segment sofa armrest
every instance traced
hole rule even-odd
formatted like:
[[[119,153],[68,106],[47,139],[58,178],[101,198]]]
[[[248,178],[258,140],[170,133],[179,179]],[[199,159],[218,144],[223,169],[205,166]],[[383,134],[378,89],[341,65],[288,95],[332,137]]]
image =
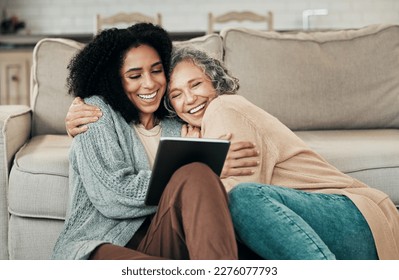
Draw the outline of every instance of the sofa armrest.
[[[14,155],[29,138],[31,130],[31,110],[28,106],[20,105],[0,105],[0,226],[0,259],[9,259],[8,250],[8,203],[7,199],[8,185],[8,179],[11,166]]]
[[[8,178],[8,175],[10,171],[11,165],[13,159],[15,154],[25,142],[29,139],[31,131],[31,110],[28,106],[22,105],[0,105],[0,128],[1,132],[0,137],[0,146],[1,166],[5,169],[0,171]]]

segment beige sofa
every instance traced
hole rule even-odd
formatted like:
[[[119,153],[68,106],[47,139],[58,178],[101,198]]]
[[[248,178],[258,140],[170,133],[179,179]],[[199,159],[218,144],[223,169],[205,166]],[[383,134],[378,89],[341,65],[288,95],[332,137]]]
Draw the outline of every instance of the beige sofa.
[[[369,26],[363,29],[315,33],[287,33],[263,32],[240,29],[225,29],[218,35],[209,35],[178,44],[193,44],[210,52],[224,60],[228,68],[240,79],[241,87],[239,93],[277,117],[329,161],[343,171],[389,194],[395,204],[399,206],[399,26]],[[32,101],[31,109],[25,106],[0,106],[0,155],[0,259],[47,259],[63,225],[68,199],[68,151],[71,141],[65,133],[64,118],[72,99],[67,93],[65,86],[66,66],[73,54],[84,45],[73,41],[61,39],[44,39],[37,44],[34,53]]]

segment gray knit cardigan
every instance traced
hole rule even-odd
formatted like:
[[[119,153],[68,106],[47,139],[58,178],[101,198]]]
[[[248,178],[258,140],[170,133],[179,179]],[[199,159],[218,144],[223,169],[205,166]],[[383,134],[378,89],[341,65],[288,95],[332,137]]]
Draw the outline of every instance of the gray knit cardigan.
[[[144,205],[144,200],[147,190],[151,173],[147,156],[143,146],[131,125],[126,122],[120,114],[116,112],[99,97],[95,96],[85,99],[86,103],[95,105],[102,109],[103,116],[97,122],[90,124],[88,131],[75,137],[72,144],[69,157],[70,161],[69,183],[70,189],[70,201],[64,227],[55,245],[52,256],[53,259],[87,259],[92,251],[99,245],[105,243],[110,243],[123,246],[127,244],[147,216],[155,212],[157,207]],[[162,136],[180,136],[181,125],[177,120],[166,119],[161,122],[162,130]]]

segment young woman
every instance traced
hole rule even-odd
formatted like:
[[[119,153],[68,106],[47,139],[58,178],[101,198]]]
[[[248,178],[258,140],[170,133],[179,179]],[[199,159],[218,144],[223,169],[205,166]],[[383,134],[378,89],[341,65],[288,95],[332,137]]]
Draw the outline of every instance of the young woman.
[[[399,213],[389,197],[380,191],[373,189],[341,172],[327,162],[277,119],[240,96],[235,94],[238,88],[238,80],[232,77],[219,61],[210,57],[206,53],[190,48],[176,49],[172,56],[171,71],[168,94],[166,101],[168,107],[191,127],[183,130],[184,136],[197,136],[211,138],[216,138],[228,131],[232,133],[232,140],[248,139],[255,142],[260,152],[260,166],[253,175],[248,177],[230,176],[222,181],[228,190],[235,186],[229,193],[231,211],[236,231],[240,239],[254,251],[266,259],[399,259]],[[201,129],[192,129],[191,125]],[[240,184],[240,182],[258,182]]]
[[[102,116],[97,122],[90,124],[88,131],[75,137],[70,152],[70,181],[71,199],[64,227],[54,247],[53,258],[60,259],[237,259],[237,249],[233,226],[229,212],[226,193],[220,180],[207,166],[197,163],[187,165],[176,171],[166,187],[158,207],[147,206],[144,202],[151,173],[151,165],[160,135],[171,136],[180,136],[181,124],[172,119],[166,119],[167,112],[163,106],[159,106],[166,90],[172,44],[166,31],[151,24],[144,23],[135,25],[127,29],[111,29],[102,32],[70,62],[68,82],[70,92],[102,110]]]

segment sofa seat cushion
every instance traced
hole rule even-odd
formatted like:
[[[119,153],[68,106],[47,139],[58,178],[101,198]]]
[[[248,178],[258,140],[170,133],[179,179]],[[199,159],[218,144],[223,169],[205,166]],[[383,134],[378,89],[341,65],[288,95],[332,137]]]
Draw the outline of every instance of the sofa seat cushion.
[[[377,129],[375,130],[353,130],[309,131],[296,131],[295,133],[311,147],[324,157],[327,161],[343,172],[362,181],[370,186],[381,190],[389,195],[396,205],[399,205],[399,183],[397,179],[399,172],[399,129]]]
[[[59,235],[63,228],[64,222],[63,220],[53,220],[47,219],[29,218],[11,215],[9,225],[9,258],[12,260],[43,260],[50,259],[53,248]]]
[[[71,138],[65,135],[43,135],[34,137],[24,146],[20,150],[15,157],[14,164],[11,171],[9,183],[9,210],[12,214],[24,217],[63,219],[65,218],[66,208],[68,197],[68,173],[69,165],[68,156],[71,143]]]

